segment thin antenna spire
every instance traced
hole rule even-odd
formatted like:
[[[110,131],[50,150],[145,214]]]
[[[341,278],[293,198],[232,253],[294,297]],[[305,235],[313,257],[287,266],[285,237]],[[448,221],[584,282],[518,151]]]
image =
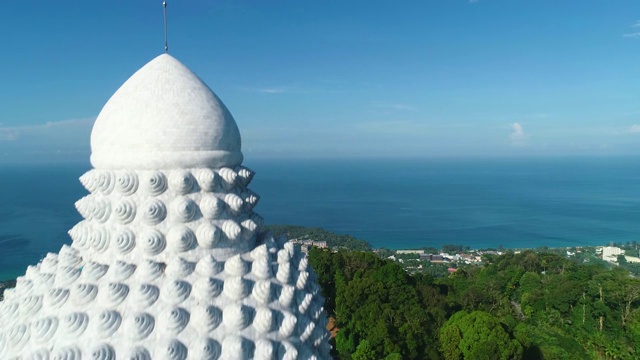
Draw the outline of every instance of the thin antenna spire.
[[[165,53],[168,53],[168,37],[167,18],[167,4],[166,0],[164,2],[163,0],[164,20],[164,41],[165,39],[164,45]]]

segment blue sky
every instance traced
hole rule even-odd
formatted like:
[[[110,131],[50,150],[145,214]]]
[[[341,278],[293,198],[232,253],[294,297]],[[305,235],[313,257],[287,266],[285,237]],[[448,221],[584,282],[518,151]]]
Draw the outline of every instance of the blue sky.
[[[628,0],[567,1],[551,0],[417,0],[203,1],[169,0],[169,52],[197,73],[225,102],[242,130],[244,158],[305,157],[413,157],[634,155],[640,152],[640,2]],[[51,2],[23,0],[3,2],[0,19],[0,162],[88,161],[91,124],[110,95],[137,69],[163,51],[162,1],[78,1]]]

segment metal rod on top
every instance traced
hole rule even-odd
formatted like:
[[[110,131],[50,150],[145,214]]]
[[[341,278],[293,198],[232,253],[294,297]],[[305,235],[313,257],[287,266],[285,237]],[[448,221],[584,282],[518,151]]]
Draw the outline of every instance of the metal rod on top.
[[[168,53],[168,37],[167,18],[167,2],[165,1],[163,1],[164,19],[164,38],[165,42],[164,45],[165,53]]]

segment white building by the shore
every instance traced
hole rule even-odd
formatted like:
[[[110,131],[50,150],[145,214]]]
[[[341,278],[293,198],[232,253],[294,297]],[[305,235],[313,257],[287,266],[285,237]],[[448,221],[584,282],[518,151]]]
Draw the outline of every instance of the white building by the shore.
[[[607,246],[600,248],[602,249],[596,252],[602,252],[602,259],[609,262],[616,262],[617,264],[617,257],[620,255],[624,255],[624,250],[618,247],[608,246]]]

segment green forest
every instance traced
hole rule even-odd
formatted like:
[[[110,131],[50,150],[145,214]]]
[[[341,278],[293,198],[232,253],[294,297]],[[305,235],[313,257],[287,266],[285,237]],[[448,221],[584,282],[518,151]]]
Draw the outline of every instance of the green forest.
[[[423,274],[409,275],[398,263],[382,259],[374,252],[345,251],[332,252],[326,249],[311,248],[308,258],[316,272],[326,300],[325,309],[335,322],[334,357],[341,359],[634,359],[640,358],[640,280],[631,277],[627,271],[619,268],[608,269],[600,264],[579,264],[556,254],[527,251],[516,254],[512,252],[485,258],[483,266],[460,269],[449,276],[437,278]]]

